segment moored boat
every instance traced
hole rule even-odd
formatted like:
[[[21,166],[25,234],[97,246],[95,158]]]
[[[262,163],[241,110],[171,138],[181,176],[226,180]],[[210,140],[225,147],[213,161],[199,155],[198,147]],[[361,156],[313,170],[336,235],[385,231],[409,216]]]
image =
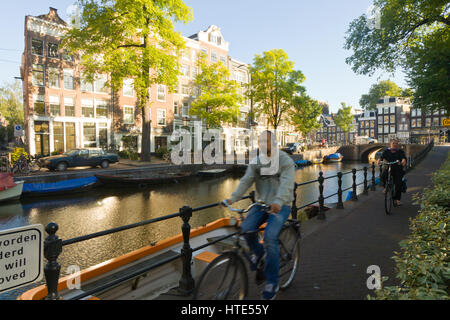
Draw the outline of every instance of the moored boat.
[[[90,177],[51,182],[24,183],[23,187],[22,196],[36,196],[51,195],[66,194],[69,192],[80,192],[90,188],[94,186],[98,181],[96,177]]]
[[[302,167],[311,165],[312,163],[311,161],[307,160],[297,160],[296,162],[295,160],[295,165],[298,167]]]
[[[228,172],[227,169],[214,169],[210,170],[204,170],[198,171],[197,175],[201,176],[202,177],[219,177],[224,175]]]
[[[312,164],[322,164],[324,160],[319,158],[318,159],[314,159],[312,160]]]
[[[23,188],[24,184],[24,181],[20,181],[14,182],[13,178],[11,173],[1,173],[0,176],[0,202],[4,202],[19,199],[22,193]]]
[[[165,184],[178,183],[191,177],[192,173],[191,172],[177,173],[144,173],[141,172],[137,173],[127,173],[111,175],[100,174],[96,175],[96,176],[101,183],[105,185],[110,185],[130,187],[144,187],[154,185],[160,185]]]
[[[83,270],[79,274],[71,275],[59,279],[58,292],[63,300],[67,300],[82,295],[87,295],[83,299],[96,300],[151,300],[157,298],[171,289],[177,287],[183,272],[182,260],[183,236],[180,234],[171,238],[104,262]],[[197,248],[207,243],[215,243],[210,246],[197,250],[193,252],[192,277],[197,280],[208,264],[223,251],[223,244],[218,243],[218,238],[231,237],[235,232],[236,219],[230,218],[223,218],[202,227],[191,230],[189,243],[192,248]],[[45,284],[25,292],[17,299],[22,300],[41,300],[48,294]],[[69,288],[76,278],[79,277],[79,289]],[[115,284],[109,287],[111,283]]]
[[[333,153],[335,154],[331,154],[324,157],[324,162],[341,162],[343,159],[344,158],[342,154],[338,153]]]

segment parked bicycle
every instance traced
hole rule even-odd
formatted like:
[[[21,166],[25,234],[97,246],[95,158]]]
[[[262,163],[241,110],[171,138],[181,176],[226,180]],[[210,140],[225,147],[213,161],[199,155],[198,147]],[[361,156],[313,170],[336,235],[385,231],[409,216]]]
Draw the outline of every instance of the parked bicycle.
[[[394,198],[396,190],[394,189],[396,188],[394,183],[392,174],[391,173],[392,169],[392,165],[394,165],[400,163],[400,161],[397,161],[388,163],[385,162],[382,164],[388,166],[387,173],[386,185],[385,190],[385,211],[388,216],[392,213],[392,208],[395,207]]]
[[[41,167],[39,163],[38,159],[37,159],[33,157],[29,160],[24,154],[21,154],[19,158],[14,164],[11,169],[12,174],[19,173],[28,174],[32,172],[36,172],[40,171]]]
[[[243,258],[245,258],[251,266],[252,263],[249,250],[241,245],[241,241],[245,241],[243,238],[244,234],[241,230],[240,224],[236,224],[237,234],[233,249],[223,253],[213,260],[206,268],[203,272],[195,288],[193,295],[194,299],[203,300],[243,300],[247,297],[249,284],[247,270]],[[280,234],[278,239],[280,256],[279,279],[279,285],[281,290],[288,288],[292,282],[298,269],[300,261],[300,225],[298,220],[288,219]],[[234,209],[225,201],[221,203],[231,211],[240,215],[241,223],[245,219],[243,215],[248,212],[255,206],[261,206],[263,211],[267,213],[271,207],[261,202],[255,202],[246,209]],[[247,233],[260,233],[265,229],[260,229]],[[256,272],[261,272],[260,268]]]

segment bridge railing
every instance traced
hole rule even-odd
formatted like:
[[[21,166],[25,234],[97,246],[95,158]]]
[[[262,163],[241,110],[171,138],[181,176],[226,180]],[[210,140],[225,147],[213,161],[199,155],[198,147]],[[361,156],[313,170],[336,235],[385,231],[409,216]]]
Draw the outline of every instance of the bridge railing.
[[[176,213],[128,225],[110,229],[66,240],[59,239],[57,235],[58,227],[57,223],[49,223],[46,227],[47,237],[44,242],[44,255],[47,261],[44,268],[45,282],[47,289],[46,300],[56,300],[60,299],[58,288],[61,266],[58,262],[58,258],[64,247],[92,239],[124,231],[175,218],[181,218],[183,222],[181,229],[183,237],[183,246],[180,254],[164,259],[149,267],[143,268],[118,278],[110,282],[71,297],[71,300],[82,299],[102,292],[136,278],[152,270],[177,259],[181,258],[183,269],[178,288],[181,294],[189,295],[193,291],[195,284],[191,270],[191,264],[193,253],[224,239],[233,237],[236,233],[228,235],[214,241],[191,249],[190,240],[191,227],[189,222],[194,213],[220,206],[220,202],[202,206],[195,209],[185,205]],[[335,175],[326,177],[320,171],[318,179],[300,183],[295,183],[294,192],[294,198],[291,211],[292,218],[297,219],[298,211],[314,204],[319,204],[318,219],[326,219],[325,212],[325,200],[334,196],[338,195],[337,209],[344,209],[344,202],[342,196],[345,191],[352,190],[352,201],[358,201],[357,187],[363,185],[363,195],[368,195],[368,191],[376,191],[376,167],[374,162],[371,167],[371,180],[368,179],[368,166],[358,170],[354,169],[345,173],[339,172]],[[319,196],[316,201],[297,207],[297,197],[300,187],[308,185],[318,183]],[[433,141],[427,148],[418,154],[408,159],[408,169],[413,168],[434,146]],[[336,193],[324,196],[325,181],[338,178],[338,189]],[[352,186],[342,189],[342,177],[350,174],[352,175]],[[239,201],[249,199],[255,203],[255,193],[253,192]],[[364,179],[358,184],[356,173],[362,171]]]

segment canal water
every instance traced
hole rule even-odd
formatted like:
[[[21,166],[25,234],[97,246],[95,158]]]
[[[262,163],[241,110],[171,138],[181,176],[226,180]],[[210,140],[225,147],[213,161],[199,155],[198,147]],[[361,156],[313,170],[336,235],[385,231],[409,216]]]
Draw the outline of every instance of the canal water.
[[[132,189],[100,187],[83,193],[75,193],[64,196],[45,197],[23,200],[15,203],[0,205],[0,230],[36,224],[46,225],[51,222],[57,223],[59,227],[57,235],[64,240],[179,212],[179,208],[187,205],[194,208],[228,199],[239,184],[240,176],[228,176],[223,178],[209,179],[194,178],[177,184],[153,187],[145,189]],[[58,260],[61,265],[61,276],[65,275],[69,266],[76,266],[83,269],[181,233],[182,222],[180,217],[150,225],[133,229],[63,247],[63,251]],[[330,177],[339,172],[348,172],[354,168],[360,169],[368,165],[354,162],[343,162],[323,165],[314,165],[296,170],[296,183],[306,182],[317,179],[320,171],[324,171],[324,177]],[[230,215],[224,208],[213,208],[195,213],[189,222],[193,228],[200,226]],[[297,207],[313,202],[318,199],[318,183],[298,187]],[[325,180],[324,197],[337,192],[337,178]],[[24,289],[0,295],[0,299],[14,299]],[[352,174],[343,176],[343,189],[352,186]],[[249,203],[249,199],[235,205],[235,207],[246,207]],[[357,183],[363,182],[363,172],[357,172]],[[326,203],[337,203],[337,196],[326,199]],[[368,179],[370,182],[371,174],[369,169]]]

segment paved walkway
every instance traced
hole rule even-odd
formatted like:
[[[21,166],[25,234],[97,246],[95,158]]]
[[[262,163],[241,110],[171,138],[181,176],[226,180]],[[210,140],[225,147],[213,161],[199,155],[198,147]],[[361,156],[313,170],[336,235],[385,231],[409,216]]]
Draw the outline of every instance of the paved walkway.
[[[337,210],[327,211],[327,221],[310,220],[302,226],[304,236],[301,247],[302,256],[300,268],[296,278],[290,288],[279,294],[278,299],[283,300],[291,300],[308,299],[312,300],[327,299],[337,300],[364,299],[372,292],[367,289],[366,283],[369,276],[366,269],[372,265],[380,266],[382,276],[388,276],[390,280],[385,285],[391,285],[397,282],[395,278],[395,263],[391,258],[395,251],[400,251],[399,242],[407,238],[410,233],[409,226],[409,219],[417,215],[418,207],[412,204],[412,196],[431,184],[431,174],[440,168],[450,150],[450,146],[437,146],[407,175],[408,183],[408,191],[402,198],[403,206],[395,209],[393,215],[387,216],[384,211],[384,196],[379,186],[376,192],[370,192],[368,196],[360,195],[358,203],[346,202],[344,210]],[[249,299],[259,299],[258,289],[251,285]]]

